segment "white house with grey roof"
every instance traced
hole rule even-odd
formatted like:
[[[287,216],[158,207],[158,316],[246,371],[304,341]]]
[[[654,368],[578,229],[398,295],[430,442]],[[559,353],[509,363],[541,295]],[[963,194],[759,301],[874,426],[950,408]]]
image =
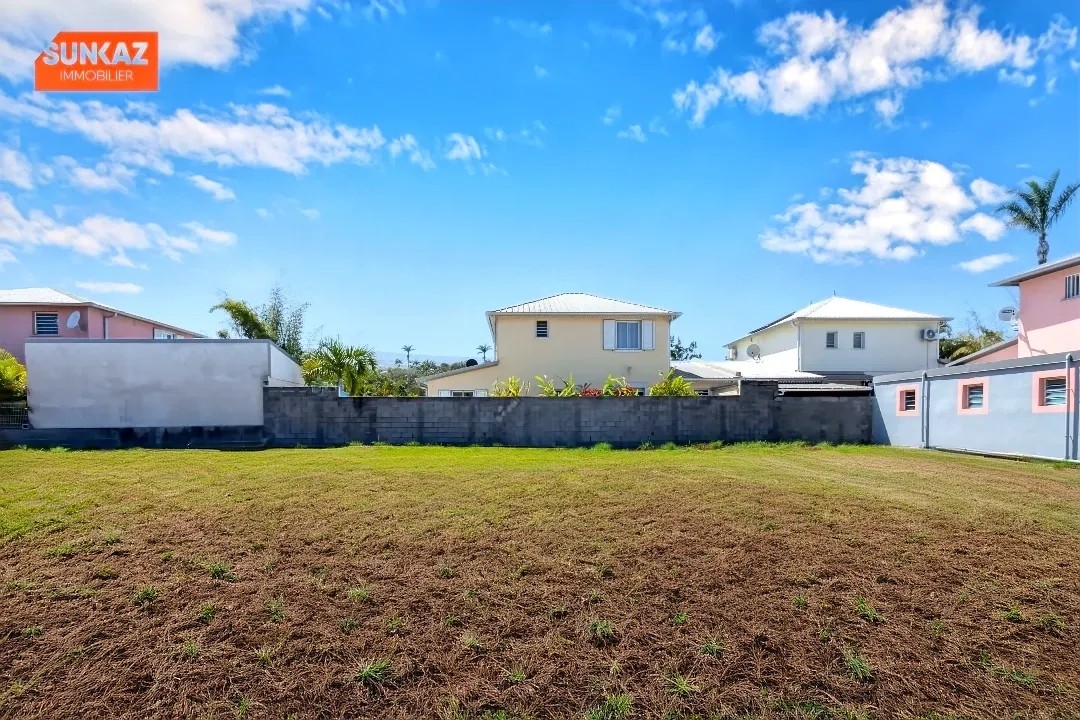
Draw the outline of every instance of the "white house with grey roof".
[[[494,359],[489,362],[424,378],[429,396],[468,397],[487,395],[494,384],[515,377],[529,383],[531,395],[538,394],[537,376],[547,376],[560,386],[572,376],[575,384],[600,387],[609,376],[623,377],[632,385],[643,390],[658,381],[671,367],[669,349],[670,323],[681,315],[675,311],[582,293],[566,293],[486,312],[494,347]]]
[[[745,368],[744,377],[751,372],[760,377],[769,376],[784,377],[786,373],[811,373],[826,381],[857,382],[868,380],[875,375],[933,368],[938,366],[938,335],[941,324],[950,319],[943,316],[834,296],[795,311],[755,329],[728,344],[728,369]]]

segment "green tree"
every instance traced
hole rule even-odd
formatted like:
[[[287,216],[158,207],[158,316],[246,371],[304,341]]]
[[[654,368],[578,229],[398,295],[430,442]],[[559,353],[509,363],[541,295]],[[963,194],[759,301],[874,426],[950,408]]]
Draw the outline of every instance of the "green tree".
[[[27,388],[27,370],[12,354],[0,349],[0,400],[7,399],[21,399],[26,396]]]
[[[334,384],[350,395],[362,395],[367,377],[375,372],[377,367],[374,353],[367,348],[347,345],[336,339],[323,339],[315,349],[304,356],[302,366],[304,379],[307,384]]]
[[[302,337],[305,317],[309,304],[305,303],[296,305],[289,304],[285,291],[276,284],[271,290],[268,300],[265,304],[256,307],[242,300],[227,297],[211,308],[211,312],[219,310],[225,312],[232,327],[232,331],[237,337],[253,339],[267,339],[276,342],[284,351],[295,359],[301,359],[304,354]],[[226,338],[230,336],[229,331],[222,330],[217,333],[219,337]]]
[[[681,339],[671,335],[670,340],[670,359],[673,361],[683,361],[699,359],[703,356],[697,352],[697,341],[691,342],[687,345],[683,345]]]
[[[414,347],[410,345],[402,345],[402,350],[406,355],[406,366],[411,366],[411,353],[414,349]]]
[[[1046,264],[1049,251],[1047,233],[1073,199],[1076,192],[1080,187],[1080,183],[1074,183],[1063,189],[1055,200],[1054,195],[1060,172],[1056,170],[1045,183],[1040,184],[1035,180],[1029,180],[1022,188],[1011,191],[1013,198],[998,207],[997,212],[1006,214],[1006,223],[1011,227],[1018,227],[1035,234],[1038,238],[1037,254],[1038,264]]]
[[[483,362],[487,362],[486,355],[491,349],[490,345],[485,344],[481,344],[476,348],[478,352],[482,354]]]
[[[942,324],[942,335],[939,341],[939,357],[943,360],[950,362],[958,360],[1002,341],[1006,338],[1006,329],[988,327],[975,311],[970,311],[966,328],[956,333],[949,324]]]

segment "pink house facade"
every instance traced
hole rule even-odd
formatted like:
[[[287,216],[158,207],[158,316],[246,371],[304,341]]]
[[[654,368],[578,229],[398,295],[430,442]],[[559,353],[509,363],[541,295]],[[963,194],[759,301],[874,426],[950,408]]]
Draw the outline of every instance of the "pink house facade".
[[[80,339],[182,339],[203,337],[194,332],[138,316],[73,295],[48,288],[27,288],[23,289],[0,290],[0,348],[12,354],[21,362],[25,363],[25,344],[28,339],[38,337],[54,337]]]
[[[994,283],[991,287],[1018,287],[1020,296],[1018,333],[1016,337],[989,347],[951,364],[973,364],[1070,352],[1080,353],[1080,255],[1075,255]]]

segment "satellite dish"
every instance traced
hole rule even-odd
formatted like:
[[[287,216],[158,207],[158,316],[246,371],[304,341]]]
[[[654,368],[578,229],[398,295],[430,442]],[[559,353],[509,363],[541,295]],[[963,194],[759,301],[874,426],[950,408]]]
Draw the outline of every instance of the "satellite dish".
[[[66,323],[66,327],[69,329],[73,329],[78,328],[81,317],[81,313],[78,311],[73,311],[69,316]]]
[[[472,367],[478,365],[478,364],[477,360],[470,358],[465,363],[466,367]]]
[[[746,353],[749,358],[755,360],[760,359],[761,351],[759,345],[755,343],[751,343],[747,348]]]
[[[1015,307],[1007,306],[999,310],[998,317],[1000,321],[1009,323],[1014,322],[1017,318],[1018,311]]]

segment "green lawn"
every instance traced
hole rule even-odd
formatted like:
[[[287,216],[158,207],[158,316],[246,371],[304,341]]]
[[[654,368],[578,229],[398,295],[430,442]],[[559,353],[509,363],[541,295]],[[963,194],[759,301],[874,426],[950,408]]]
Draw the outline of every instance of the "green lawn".
[[[117,707],[154,708],[136,716],[449,718],[786,717],[1004,716],[1063,717],[1080,705],[1080,672],[1074,662],[1080,624],[1080,471],[1064,467],[886,448],[747,445],[720,448],[635,451],[382,447],[223,453],[206,451],[0,452],[0,718],[109,716]]]

